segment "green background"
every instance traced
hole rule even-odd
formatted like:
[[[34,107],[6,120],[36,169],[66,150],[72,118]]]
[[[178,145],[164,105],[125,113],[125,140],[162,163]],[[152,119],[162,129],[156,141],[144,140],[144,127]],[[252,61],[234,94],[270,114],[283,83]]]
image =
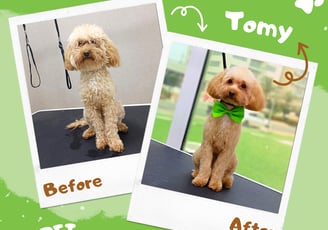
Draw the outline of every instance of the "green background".
[[[318,68],[307,120],[302,142],[290,199],[285,220],[284,229],[290,230],[301,229],[325,229],[328,225],[325,221],[327,216],[328,190],[326,175],[328,175],[328,151],[326,147],[328,125],[326,121],[328,98],[328,67],[327,62],[328,42],[328,1],[320,7],[314,7],[312,14],[307,14],[294,6],[294,0],[263,1],[259,0],[233,0],[229,1],[207,0],[192,0],[174,1],[164,0],[164,5],[168,30],[174,32],[264,51],[287,56],[301,58],[297,54],[297,43],[301,42],[308,45],[307,53],[309,60],[318,63]],[[8,17],[94,2],[90,0],[67,1],[63,0],[32,0],[26,1],[12,0],[0,2],[0,54],[1,83],[0,98],[2,108],[0,114],[2,122],[0,136],[1,149],[0,172],[0,229],[19,229],[22,225],[26,229],[36,229],[61,223],[76,223],[79,229],[154,229],[154,227],[132,223],[125,221],[129,203],[130,195],[119,196],[40,210],[37,200],[33,170],[30,154],[23,111],[9,29]],[[245,15],[244,21],[251,20],[293,27],[293,33],[285,43],[279,44],[276,38],[259,36],[254,33],[246,33],[242,30],[232,31],[230,27],[230,20],[224,17],[225,10],[232,11],[244,11]],[[207,28],[202,34],[196,24],[199,20],[198,15],[190,10],[184,18],[177,12],[171,17],[170,13],[176,6],[194,5],[202,11]]]

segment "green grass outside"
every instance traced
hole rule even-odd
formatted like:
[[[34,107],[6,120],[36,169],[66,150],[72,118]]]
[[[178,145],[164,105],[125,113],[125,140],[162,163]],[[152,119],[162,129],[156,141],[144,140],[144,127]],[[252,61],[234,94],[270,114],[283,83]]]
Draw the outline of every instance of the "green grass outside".
[[[255,129],[243,127],[241,137],[236,150],[238,157],[238,162],[237,173],[263,184],[282,192],[288,167],[292,146],[282,142],[292,142],[294,138]],[[168,133],[171,121],[169,118],[158,114],[155,123],[152,137],[155,139],[165,143]],[[204,120],[204,116],[195,116],[189,130],[187,137],[188,141],[200,143],[202,139],[202,136]]]
[[[153,130],[152,133],[152,138],[158,141],[165,143],[168,135],[171,123],[171,121],[170,120],[166,120],[159,118],[156,117],[154,124]]]
[[[273,188],[282,192],[284,184],[289,162],[292,146],[280,142],[285,136],[280,136],[254,129],[243,127],[242,134],[236,150],[238,157],[238,162],[237,173]]]

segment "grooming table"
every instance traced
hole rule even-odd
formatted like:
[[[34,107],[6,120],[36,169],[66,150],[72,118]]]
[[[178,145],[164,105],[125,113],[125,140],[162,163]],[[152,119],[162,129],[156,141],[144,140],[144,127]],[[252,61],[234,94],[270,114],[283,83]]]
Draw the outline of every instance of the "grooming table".
[[[125,106],[126,115],[123,121],[129,128],[128,133],[119,133],[120,136],[125,146],[125,150],[121,153],[117,153],[109,151],[108,147],[104,150],[100,151],[96,149],[95,141],[94,137],[87,140],[82,139],[82,132],[87,128],[87,126],[73,130],[65,129],[66,125],[83,117],[83,109],[54,110],[48,111],[41,111],[32,115],[39,157],[41,169],[47,168],[102,159],[113,157],[126,156],[126,155],[140,153],[148,116],[150,105],[134,105],[132,106]]]
[[[202,188],[194,186],[191,182],[192,178],[191,174],[193,167],[192,158],[191,156],[180,151],[169,147],[161,143],[151,140],[150,147],[142,180],[142,184],[148,185],[161,188],[183,193],[211,199],[238,205],[262,210],[275,213],[278,213],[282,195],[281,193],[237,175],[234,178],[234,183],[231,189],[224,189],[220,192],[213,191],[207,187]]]

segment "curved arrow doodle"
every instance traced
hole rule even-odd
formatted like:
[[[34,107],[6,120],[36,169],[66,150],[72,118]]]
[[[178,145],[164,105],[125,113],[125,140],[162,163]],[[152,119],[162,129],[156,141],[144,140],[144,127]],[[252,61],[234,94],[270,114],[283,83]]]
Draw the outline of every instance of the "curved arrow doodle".
[[[179,6],[175,8],[174,8],[171,13],[172,16],[177,10],[181,10],[181,16],[185,16],[187,15],[187,11],[188,9],[192,9],[196,11],[198,14],[200,18],[200,23],[197,23],[197,25],[201,31],[202,32],[204,32],[206,29],[208,25],[206,24],[204,24],[204,20],[201,12],[197,7],[193,6]]]
[[[286,86],[290,84],[294,81],[298,81],[304,78],[306,75],[308,71],[308,60],[307,55],[305,51],[305,48],[309,48],[308,46],[300,42],[298,44],[298,53],[296,54],[300,55],[301,50],[302,52],[304,57],[305,63],[305,69],[303,73],[298,77],[295,78],[294,74],[290,71],[286,71],[284,75],[284,77],[289,81],[285,82],[279,82],[275,80],[272,81],[277,84],[282,86]]]

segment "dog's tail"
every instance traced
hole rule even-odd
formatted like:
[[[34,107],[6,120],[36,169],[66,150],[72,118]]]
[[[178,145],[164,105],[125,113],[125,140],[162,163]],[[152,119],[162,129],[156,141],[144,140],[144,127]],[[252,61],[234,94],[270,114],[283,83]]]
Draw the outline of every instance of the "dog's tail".
[[[66,126],[67,129],[73,129],[80,128],[89,124],[87,122],[84,118],[79,119],[81,120],[75,120],[75,121],[71,123]]]

